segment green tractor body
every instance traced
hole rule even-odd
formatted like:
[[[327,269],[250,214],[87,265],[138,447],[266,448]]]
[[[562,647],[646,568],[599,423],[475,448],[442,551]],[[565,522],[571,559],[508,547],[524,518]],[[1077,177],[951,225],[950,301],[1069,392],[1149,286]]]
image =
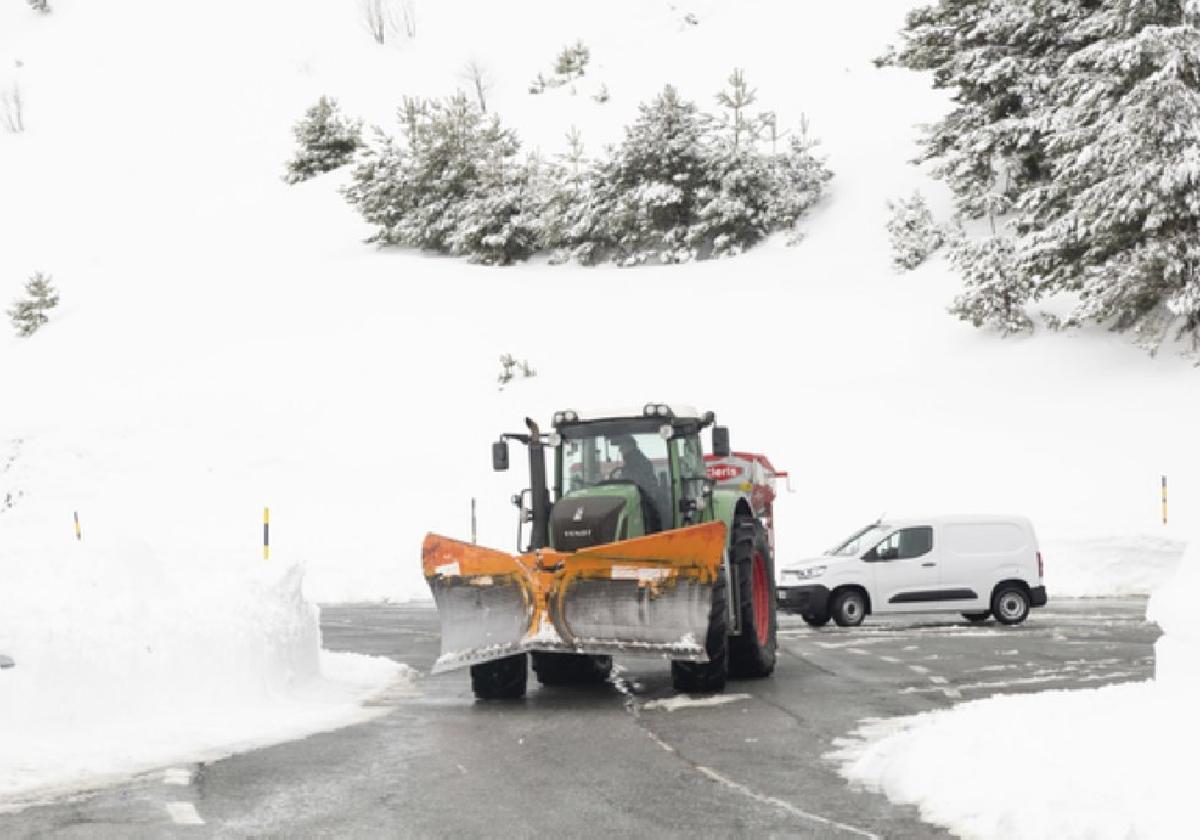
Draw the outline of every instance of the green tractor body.
[[[524,694],[528,653],[541,683],[549,685],[605,680],[614,654],[647,655],[670,659],[675,688],[690,692],[720,691],[729,675],[758,678],[772,673],[775,660],[775,610],[772,506],[776,473],[763,455],[729,452],[727,429],[713,426],[713,453],[704,455],[700,433],[714,424],[713,414],[649,403],[639,412],[585,416],[573,411],[557,412],[548,435],[528,420],[529,433],[505,434],[493,447],[493,467],[508,469],[508,440],[528,446],[531,487],[513,499],[520,509],[517,554],[511,555],[429,534],[423,549],[424,570],[442,618],[443,650],[434,672],[470,665],[475,693],[480,698],[516,697]]]

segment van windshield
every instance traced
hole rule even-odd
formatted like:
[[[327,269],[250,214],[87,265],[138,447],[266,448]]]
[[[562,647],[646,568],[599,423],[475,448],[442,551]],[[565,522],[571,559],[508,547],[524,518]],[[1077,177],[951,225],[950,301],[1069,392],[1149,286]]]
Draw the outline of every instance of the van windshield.
[[[889,530],[889,526],[879,522],[868,525],[857,531],[848,538],[832,549],[826,552],[827,556],[850,557],[856,557],[860,556],[886,536]]]

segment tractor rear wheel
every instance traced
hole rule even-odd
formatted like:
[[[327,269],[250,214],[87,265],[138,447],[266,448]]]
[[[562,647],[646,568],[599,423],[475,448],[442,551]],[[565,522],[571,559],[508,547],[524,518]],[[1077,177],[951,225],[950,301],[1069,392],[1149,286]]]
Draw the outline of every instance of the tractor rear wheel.
[[[769,544],[764,530],[758,522],[743,521],[735,524],[730,560],[730,567],[737,578],[738,611],[741,618],[741,633],[729,639],[729,669],[732,676],[747,678],[759,678],[768,676],[773,672],[776,661],[776,622],[774,572]]]
[[[538,680],[542,685],[553,686],[576,684],[600,684],[606,681],[612,670],[612,657],[608,655],[566,654],[546,652],[533,652],[531,656],[533,669]]]
[[[525,696],[528,666],[528,656],[523,653],[469,667],[472,689],[476,698],[481,700],[504,699],[517,699]]]
[[[673,688],[680,693],[717,693],[724,690],[728,674],[728,654],[727,587],[724,567],[722,567],[714,584],[706,640],[706,651],[710,661],[705,663],[686,661],[672,661],[671,668]]]

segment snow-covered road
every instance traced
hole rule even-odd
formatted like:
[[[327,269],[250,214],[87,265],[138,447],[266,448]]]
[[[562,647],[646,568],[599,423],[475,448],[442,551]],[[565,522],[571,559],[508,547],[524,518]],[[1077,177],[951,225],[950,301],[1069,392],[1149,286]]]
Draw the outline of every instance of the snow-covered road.
[[[1144,620],[1145,598],[1056,600],[1021,627],[971,626],[941,615],[871,620],[861,628],[812,630],[792,617],[782,618],[780,639],[783,652],[774,678],[730,684],[737,701],[718,705],[672,704],[668,670],[658,662],[626,659],[620,687],[530,690],[527,700],[514,704],[475,704],[462,671],[421,678],[376,700],[387,713],[367,723],[207,764],[162,768],[128,784],[0,818],[2,836],[89,837],[167,836],[187,831],[187,836],[490,837],[499,830],[510,836],[592,836],[600,825],[612,836],[756,836],[938,838],[950,835],[919,820],[914,810],[847,784],[824,754],[864,718],[910,714],[996,693],[1026,693],[1052,687],[1075,688],[1146,679],[1151,674],[1156,626]],[[438,650],[437,617],[428,605],[325,608],[321,618],[327,648],[389,656],[426,673]],[[560,806],[544,807],[548,794]]]

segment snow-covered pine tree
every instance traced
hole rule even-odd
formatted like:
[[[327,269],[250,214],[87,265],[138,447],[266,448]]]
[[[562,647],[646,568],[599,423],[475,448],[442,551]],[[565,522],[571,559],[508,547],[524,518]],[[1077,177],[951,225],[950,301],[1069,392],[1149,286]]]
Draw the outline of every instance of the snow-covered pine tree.
[[[963,277],[964,291],[954,299],[949,311],[977,327],[987,326],[999,329],[1004,335],[1031,330],[1033,325],[1024,307],[1033,295],[1033,284],[1017,270],[1014,240],[1004,236],[994,236],[976,241],[961,239],[950,248],[950,259]]]
[[[380,135],[359,162],[343,195],[372,223],[380,226],[370,240],[384,244],[398,244],[467,256],[489,263],[507,263],[531,254],[536,238],[534,220],[523,210],[530,165],[518,158],[520,147],[516,135],[500,126],[498,116],[485,117],[480,108],[461,93],[444,100],[405,99],[399,115],[404,135],[402,143]]]
[[[342,194],[376,230],[367,241],[384,245],[401,243],[396,231],[406,213],[411,212],[415,205],[415,189],[408,182],[410,170],[402,145],[376,126],[371,138],[360,153],[352,171],[350,183],[342,189]]]
[[[902,35],[903,46],[879,62],[933,73],[934,88],[953,90],[954,105],[943,119],[927,127],[921,159],[935,162],[934,174],[945,181],[954,192],[959,212],[972,219],[1008,213],[1024,191],[1050,177],[1045,160],[1043,122],[1045,99],[1066,59],[1093,37],[1083,25],[1103,0],[943,0],[909,12]]]
[[[753,142],[757,126],[749,117],[747,109],[757,101],[757,90],[749,87],[741,68],[735,68],[728,79],[729,88],[718,92],[716,98],[717,104],[731,112],[725,120],[732,137],[732,145],[735,150],[740,148],[743,135],[750,135],[747,142]]]
[[[580,259],[613,258],[623,265],[633,265],[654,257],[664,262],[687,262],[697,255],[690,242],[689,229],[697,220],[697,191],[712,182],[706,145],[709,120],[693,103],[681,99],[674,87],[668,85],[652,102],[640,104],[637,120],[625,129],[625,139],[597,166],[589,206],[580,209],[589,221],[589,229],[579,231],[581,241],[588,243],[587,253],[578,252]]]
[[[7,313],[19,337],[29,337],[49,321],[46,311],[58,306],[59,296],[51,281],[50,276],[39,271],[30,277],[25,286],[25,297],[14,301],[13,307]]]
[[[582,78],[585,74],[587,66],[590,60],[590,50],[581,39],[574,44],[564,47],[556,58],[554,70],[555,74],[567,78]]]
[[[49,0],[28,0],[29,5],[34,11],[45,14],[49,13],[51,10]]]
[[[500,356],[501,371],[498,376],[499,390],[503,390],[505,386],[518,377],[525,379],[536,377],[537,373],[531,366],[527,360],[517,360],[512,354],[506,353]]]
[[[943,244],[943,232],[935,222],[922,194],[915,189],[910,199],[900,198],[894,202],[889,200],[887,204],[890,214],[886,227],[891,241],[893,264],[902,270],[911,270],[922,264],[930,254]]]
[[[806,119],[797,130],[789,133],[785,150],[781,152],[772,152],[768,158],[771,171],[772,189],[768,196],[768,210],[769,226],[771,230],[785,230],[793,228],[803,213],[819,200],[833,174],[822,158],[814,153],[819,142],[809,134]],[[793,237],[792,243],[799,241]]]
[[[1164,0],[1109,0],[1089,23],[1094,42],[1071,57],[1055,82],[1047,150],[1055,177],[1025,197],[1017,227],[1025,233],[1019,258],[1021,273],[1037,278],[1040,294],[1069,291],[1080,296],[1071,321],[1095,321],[1134,331],[1142,345],[1155,349],[1175,326],[1178,337],[1190,336],[1193,349],[1200,349],[1200,131],[1200,34],[1197,4],[1188,12],[1181,3]]]
[[[318,101],[292,129],[299,147],[295,156],[288,164],[284,179],[287,183],[294,184],[338,168],[350,162],[356,152],[362,145],[362,122],[348,120],[340,113],[336,99],[321,96]]]
[[[582,242],[581,232],[575,229],[583,223],[584,215],[581,209],[587,207],[591,176],[591,164],[586,155],[582,135],[577,127],[573,126],[566,136],[568,149],[532,171],[530,183],[531,212],[536,215],[540,249],[552,251],[551,262],[560,263],[572,258],[571,250]],[[590,225],[582,224],[583,231],[589,229]]]

